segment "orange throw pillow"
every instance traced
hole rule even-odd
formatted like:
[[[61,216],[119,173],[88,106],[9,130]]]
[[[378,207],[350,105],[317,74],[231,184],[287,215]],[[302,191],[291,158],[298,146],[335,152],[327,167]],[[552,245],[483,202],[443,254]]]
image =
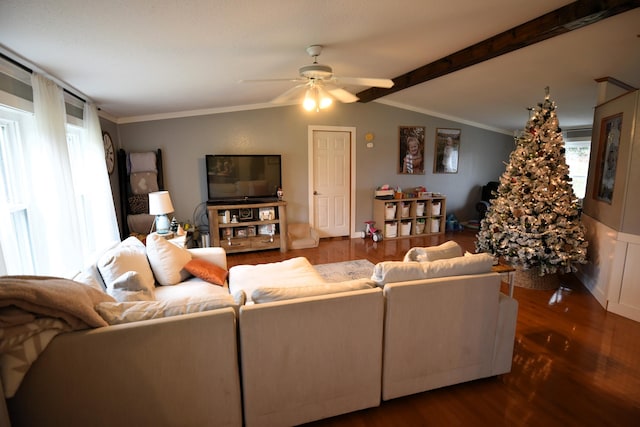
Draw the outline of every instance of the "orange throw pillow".
[[[195,276],[213,284],[224,286],[228,273],[228,271],[212,263],[199,259],[191,259],[184,267],[188,272]]]

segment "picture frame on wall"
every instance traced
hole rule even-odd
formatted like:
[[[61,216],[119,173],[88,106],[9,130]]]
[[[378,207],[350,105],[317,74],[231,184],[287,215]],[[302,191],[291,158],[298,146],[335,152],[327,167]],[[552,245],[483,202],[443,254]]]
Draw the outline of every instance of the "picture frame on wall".
[[[425,126],[399,126],[399,154],[398,173],[403,174],[425,174],[424,161],[425,157],[424,153],[425,149]]]
[[[597,184],[595,188],[595,198],[610,204],[612,203],[614,191],[619,149],[620,145],[620,137],[622,125],[623,114],[621,113],[615,115],[603,118],[601,122],[599,142],[598,141]]]
[[[461,129],[441,128],[436,129],[435,143],[434,164],[433,173],[458,173],[459,165],[459,154],[461,139]]]

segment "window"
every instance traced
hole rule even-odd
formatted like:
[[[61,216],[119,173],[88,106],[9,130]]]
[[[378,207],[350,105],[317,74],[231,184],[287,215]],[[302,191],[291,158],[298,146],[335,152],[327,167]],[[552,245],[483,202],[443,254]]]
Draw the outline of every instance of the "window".
[[[572,184],[575,195],[581,200],[585,197],[590,157],[590,150],[591,144],[590,140],[578,140],[574,141],[569,141],[565,142],[566,158],[566,162],[569,167],[569,174],[572,179]]]
[[[86,131],[81,127],[69,124],[67,126],[67,142],[72,173],[72,177],[75,191],[75,200],[78,217],[81,241],[84,253],[92,252],[90,248],[95,248],[96,242],[94,234],[95,228],[93,228],[95,215],[92,213],[91,193],[94,187],[93,180],[89,179],[92,175],[92,166],[88,161],[84,151],[85,137]]]
[[[25,185],[28,181],[25,175],[23,152],[23,136],[29,132],[27,128],[32,120],[32,115],[25,113],[20,113],[0,107],[0,205],[0,224],[10,226],[0,226],[0,254],[3,261],[0,261],[0,274],[35,274],[35,265],[32,236],[30,224],[29,193]]]
[[[17,93],[6,92],[5,85],[0,90],[0,274],[27,274],[67,276],[80,270],[96,251],[120,239],[109,179],[104,160],[104,152],[99,119],[95,105],[72,97],[65,98],[62,88],[46,77],[9,66],[0,59],[0,76],[10,81],[9,89],[19,86],[22,90]],[[29,88],[34,96],[26,96]]]

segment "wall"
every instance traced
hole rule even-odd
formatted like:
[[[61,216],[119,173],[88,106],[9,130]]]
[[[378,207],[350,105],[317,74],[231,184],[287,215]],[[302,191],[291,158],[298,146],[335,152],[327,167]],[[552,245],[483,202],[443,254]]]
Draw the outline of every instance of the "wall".
[[[501,175],[514,144],[511,136],[377,103],[335,104],[329,111],[306,113],[299,105],[124,124],[118,125],[119,143],[126,151],[163,150],[166,188],[170,191],[179,221],[191,220],[195,209],[207,199],[203,157],[207,154],[281,154],[283,158],[283,188],[288,205],[288,215],[291,222],[308,222],[307,138],[309,125],[356,127],[356,180],[356,225],[372,218],[373,203],[371,199],[376,186],[386,184],[406,188],[424,185],[431,191],[446,193],[448,212],[454,212],[460,220],[476,219],[475,205],[480,199],[480,187]],[[426,126],[425,159],[426,175],[401,175],[397,173],[399,159],[398,126]],[[432,174],[436,127],[459,128],[462,132],[458,174]],[[375,135],[374,148],[367,149],[363,136],[369,131]]]
[[[640,170],[637,166],[640,162],[640,136],[639,132],[640,106],[638,101],[640,90],[629,93],[604,102],[595,108],[590,165],[584,207],[583,219],[586,229],[586,237],[589,242],[587,265],[581,266],[578,276],[588,289],[607,310],[634,320],[640,321],[640,254],[640,194],[634,187],[640,179]],[[597,171],[598,167],[602,164],[598,149],[606,142],[605,135],[601,130],[603,120],[622,113],[622,122],[611,204],[598,198],[599,177]]]
[[[584,212],[614,230],[631,234],[640,235],[640,193],[632,186],[640,181],[640,169],[634,166],[640,164],[640,137],[637,133],[640,116],[640,109],[639,102],[640,91],[637,90],[615,98],[597,106],[594,116],[593,133],[589,170],[586,195],[584,201]],[[613,194],[610,202],[599,200],[597,196],[599,184],[599,172],[606,147],[606,134],[602,121],[622,113],[622,119],[615,171],[615,183],[613,187]]]

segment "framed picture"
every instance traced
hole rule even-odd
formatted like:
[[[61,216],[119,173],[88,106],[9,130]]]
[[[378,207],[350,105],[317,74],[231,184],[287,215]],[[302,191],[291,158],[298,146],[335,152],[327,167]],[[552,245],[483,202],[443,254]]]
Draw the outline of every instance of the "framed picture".
[[[437,128],[436,131],[435,143],[434,164],[433,173],[456,173],[458,172],[461,129]]]
[[[271,207],[268,207],[264,208],[259,208],[259,219],[262,221],[268,220],[272,220],[276,219],[275,212],[275,208]]]
[[[247,236],[247,229],[243,227],[239,227],[241,228],[235,228],[235,236],[238,238],[246,238]]]
[[[254,226],[248,226],[247,228],[246,226],[247,232],[247,234],[249,237],[256,236],[256,227]]]
[[[616,115],[603,118],[601,122],[597,162],[597,184],[595,188],[595,197],[600,200],[610,204],[612,203],[620,142],[620,134],[622,126],[623,114],[616,114]]]
[[[424,165],[425,127],[421,126],[399,126],[399,167],[398,169],[400,174],[424,174]]]
[[[249,208],[243,208],[239,209],[239,217],[240,221],[249,221],[253,220],[253,209]]]
[[[258,228],[258,234],[261,235],[267,235],[274,234],[275,232],[274,228],[274,224],[268,224],[264,225],[259,225]]]

